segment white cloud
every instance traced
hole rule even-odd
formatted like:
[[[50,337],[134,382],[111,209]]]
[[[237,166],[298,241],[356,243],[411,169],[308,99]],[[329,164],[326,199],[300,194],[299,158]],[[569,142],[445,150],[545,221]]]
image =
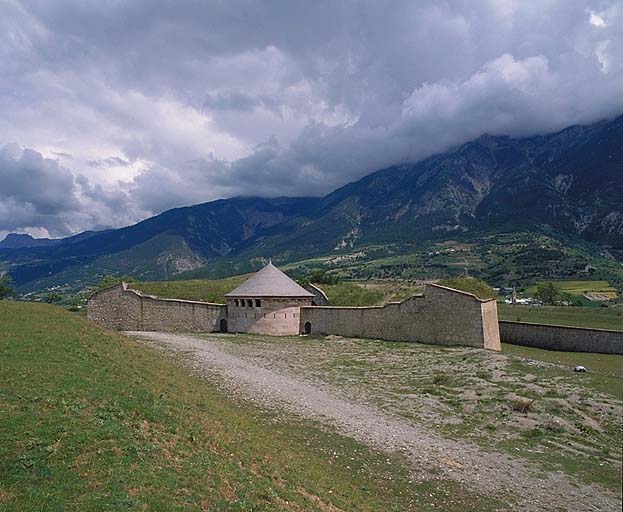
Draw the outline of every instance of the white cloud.
[[[605,27],[606,23],[604,19],[601,15],[590,10],[588,10],[589,18],[589,23],[594,26],[600,28]]]

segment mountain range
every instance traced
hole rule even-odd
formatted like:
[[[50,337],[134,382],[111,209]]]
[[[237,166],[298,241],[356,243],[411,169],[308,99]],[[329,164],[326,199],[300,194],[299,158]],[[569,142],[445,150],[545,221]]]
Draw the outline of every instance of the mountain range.
[[[402,164],[383,169],[340,188],[325,197],[277,198],[239,197],[173,209],[128,227],[98,232],[87,232],[60,240],[35,239],[27,235],[10,234],[0,245],[0,270],[9,274],[19,290],[34,290],[60,284],[80,289],[96,283],[104,274],[131,274],[140,279],[166,279],[200,275],[213,277],[256,269],[267,256],[282,264],[324,257],[336,262],[336,256],[349,255],[344,261],[360,258],[369,262],[372,254],[384,258],[394,255],[405,254],[449,240],[471,243],[495,234],[528,233],[535,237],[544,236],[580,251],[588,261],[593,253],[616,262],[623,254],[623,116],[590,125],[570,127],[557,133],[524,138],[484,135],[459,147],[415,163]]]

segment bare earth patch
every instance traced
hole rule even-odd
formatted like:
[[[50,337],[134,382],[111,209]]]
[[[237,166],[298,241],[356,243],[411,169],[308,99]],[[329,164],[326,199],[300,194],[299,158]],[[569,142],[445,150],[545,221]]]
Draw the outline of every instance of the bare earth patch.
[[[434,476],[456,480],[485,494],[508,497],[509,507],[524,510],[619,510],[621,501],[607,478],[619,478],[620,447],[612,446],[612,434],[620,431],[621,400],[575,384],[565,370],[549,363],[511,358],[506,355],[465,348],[448,348],[337,338],[275,338],[256,336],[206,335],[199,337],[162,333],[142,332],[131,334],[159,349],[175,354],[186,367],[222,384],[227,391],[265,406],[319,422],[326,426],[380,450],[402,453],[412,469],[414,481],[424,481]],[[577,460],[577,465],[589,464],[589,477],[576,478],[566,465],[567,460]],[[603,467],[604,478],[590,476]],[[546,449],[553,454],[551,459],[542,455]]]

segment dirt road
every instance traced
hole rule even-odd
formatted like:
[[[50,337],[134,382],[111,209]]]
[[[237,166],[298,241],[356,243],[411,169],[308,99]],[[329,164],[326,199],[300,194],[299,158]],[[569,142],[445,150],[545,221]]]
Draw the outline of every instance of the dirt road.
[[[558,472],[545,475],[540,469],[523,460],[484,450],[467,442],[450,440],[416,424],[388,415],[371,404],[345,397],[339,390],[307,381],[286,371],[277,371],[229,354],[223,348],[224,341],[199,339],[188,335],[148,332],[133,332],[128,334],[157,349],[174,354],[183,365],[212,381],[216,379],[231,392],[271,409],[284,410],[299,416],[319,421],[327,427],[379,450],[401,453],[410,464],[415,478],[430,478],[431,473],[462,482],[484,494],[513,497],[508,509],[536,511],[548,510],[601,511],[620,510],[620,500],[609,492],[596,486],[583,485]]]

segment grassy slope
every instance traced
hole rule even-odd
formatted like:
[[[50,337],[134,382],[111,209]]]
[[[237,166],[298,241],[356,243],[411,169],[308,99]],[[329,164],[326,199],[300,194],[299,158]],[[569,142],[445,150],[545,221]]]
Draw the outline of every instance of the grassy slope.
[[[387,282],[383,283],[377,282],[362,284],[345,282],[334,285],[319,285],[326,294],[329,299],[331,305],[340,306],[366,306],[381,305],[388,302],[402,300],[408,297],[420,289],[408,284],[402,284],[398,282]]]
[[[310,423],[281,420],[255,408],[226,399],[216,388],[178,368],[172,361],[120,335],[102,330],[76,315],[49,305],[0,302],[0,511],[59,510],[337,510],[334,506],[347,510],[489,510],[496,504],[464,491],[456,484],[440,481],[412,484],[397,458],[377,454],[348,439],[321,431]]]
[[[539,323],[604,329],[623,330],[623,308],[600,308],[557,306],[548,306],[536,307],[516,305],[498,304],[498,311],[500,320],[506,320]]]
[[[196,280],[174,281],[144,282],[134,283],[130,286],[142,292],[163,297],[191,300],[195,300],[221,303],[225,303],[225,294],[231,291],[247,278],[250,276],[244,275],[218,280]]]

